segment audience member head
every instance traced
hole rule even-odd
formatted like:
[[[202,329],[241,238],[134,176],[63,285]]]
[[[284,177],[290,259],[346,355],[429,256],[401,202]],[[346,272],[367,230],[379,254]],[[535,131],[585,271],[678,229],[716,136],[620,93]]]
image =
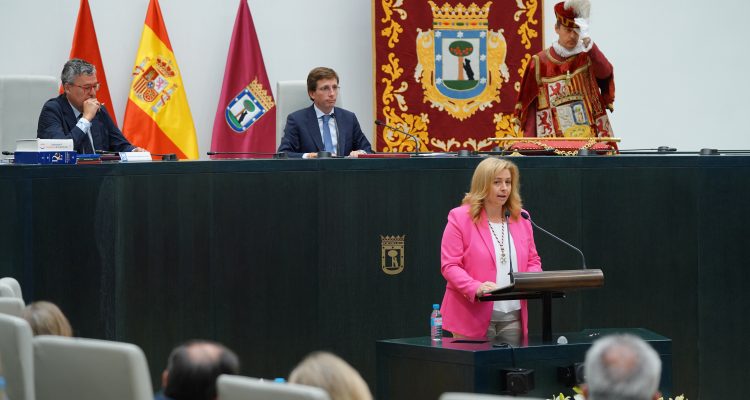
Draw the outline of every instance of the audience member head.
[[[520,192],[520,177],[518,167],[510,161],[504,159],[493,157],[489,157],[478,164],[475,170],[472,178],[470,192],[466,193],[462,203],[470,205],[470,212],[474,221],[478,221],[482,208],[483,210],[485,200],[492,189],[494,180],[500,172],[506,169],[510,171],[511,181],[511,190],[507,200],[503,206],[504,210],[510,211],[514,219],[519,217],[522,206],[522,202]]]
[[[199,340],[193,340],[180,345],[171,352],[166,369],[162,375],[162,384],[164,388],[164,395],[174,400],[212,400],[217,398],[216,381],[220,374],[231,374],[235,375],[239,373],[239,359],[233,352],[221,344],[209,341]]]
[[[72,329],[70,323],[60,309],[53,303],[45,301],[38,301],[30,304],[25,308],[23,315],[24,319],[28,322],[34,335],[52,335],[72,337]]]
[[[583,388],[586,398],[590,400],[646,400],[658,398],[658,388],[661,372],[661,362],[656,352],[641,338],[631,335],[624,334],[607,336],[595,342],[587,352],[585,362],[585,376],[587,385]]]
[[[289,378],[289,382],[319,387],[327,391],[332,400],[371,400],[372,396],[367,385],[358,372],[345,361],[333,354],[326,352],[313,352],[304,359],[292,372]]]

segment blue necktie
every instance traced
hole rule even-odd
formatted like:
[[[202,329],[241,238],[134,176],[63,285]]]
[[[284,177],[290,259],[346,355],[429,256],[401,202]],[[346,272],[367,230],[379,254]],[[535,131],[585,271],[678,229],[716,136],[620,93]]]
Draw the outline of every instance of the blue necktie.
[[[334,147],[333,147],[331,134],[329,126],[329,122],[331,118],[331,115],[323,115],[322,117],[323,125],[322,123],[323,130],[324,150],[329,152],[334,153]]]

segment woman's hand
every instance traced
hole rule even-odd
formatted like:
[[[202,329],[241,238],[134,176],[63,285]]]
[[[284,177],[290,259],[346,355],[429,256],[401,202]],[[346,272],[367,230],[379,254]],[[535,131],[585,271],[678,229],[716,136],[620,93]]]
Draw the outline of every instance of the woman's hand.
[[[483,283],[478,287],[476,294],[477,298],[482,296],[486,293],[491,291],[497,288],[497,286],[495,282],[488,281]]]

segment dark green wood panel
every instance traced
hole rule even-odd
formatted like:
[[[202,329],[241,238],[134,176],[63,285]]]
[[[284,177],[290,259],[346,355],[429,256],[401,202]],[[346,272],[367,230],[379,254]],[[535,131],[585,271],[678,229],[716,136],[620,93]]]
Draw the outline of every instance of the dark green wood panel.
[[[750,247],[750,220],[748,212],[750,201],[750,168],[741,168],[730,170],[715,168],[705,168],[700,171],[701,179],[695,183],[700,201],[699,214],[692,216],[698,222],[699,252],[701,268],[698,272],[699,292],[697,318],[699,322],[698,331],[699,339],[696,351],[701,360],[697,367],[701,398],[731,398],[740,396],[738,390],[750,375],[745,364],[750,357],[750,346],[746,346],[747,334],[750,330],[750,297],[747,292],[750,285],[750,263],[747,258]],[[680,321],[681,327],[690,326],[690,321]],[[722,382],[735,382],[739,384],[722,384]],[[686,300],[685,293],[679,296]]]
[[[675,370],[674,385],[677,390],[689,394],[689,398],[698,397],[697,372],[698,354],[687,350],[698,341],[697,305],[699,258],[696,216],[698,212],[696,176],[690,170],[682,168],[634,168],[588,170],[582,193],[583,202],[587,215],[583,218],[585,247],[593,265],[601,266],[605,274],[605,289],[587,292],[581,312],[584,327],[602,327],[615,326],[647,328],[671,338],[676,349],[683,349],[674,353]]]

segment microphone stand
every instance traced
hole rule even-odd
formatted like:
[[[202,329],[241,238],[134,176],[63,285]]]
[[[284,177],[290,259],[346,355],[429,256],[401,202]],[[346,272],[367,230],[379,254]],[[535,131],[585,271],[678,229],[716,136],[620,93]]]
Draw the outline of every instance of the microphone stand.
[[[522,212],[521,215],[523,218],[531,222],[533,226],[562,243],[573,249],[578,252],[582,259],[582,266],[584,270],[587,269],[584,255],[582,251],[576,247],[564,240],[555,235],[543,228],[539,226],[531,219],[529,214]]]

